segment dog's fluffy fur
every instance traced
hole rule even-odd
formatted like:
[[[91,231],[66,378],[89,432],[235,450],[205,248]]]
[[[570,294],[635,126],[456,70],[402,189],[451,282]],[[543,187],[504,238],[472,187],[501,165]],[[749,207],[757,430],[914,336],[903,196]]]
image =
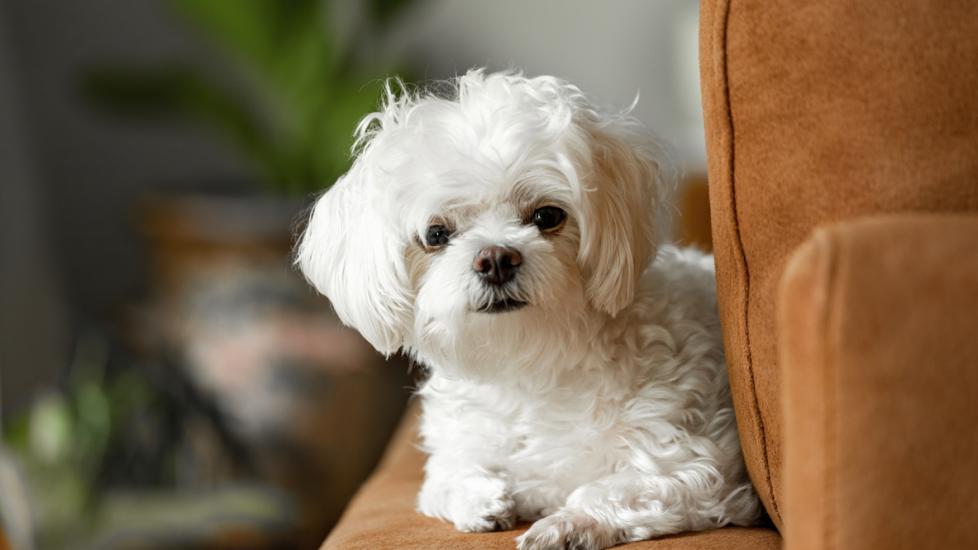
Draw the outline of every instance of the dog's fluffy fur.
[[[598,548],[688,530],[754,523],[760,505],[745,473],[730,399],[716,308],[712,257],[659,243],[669,181],[656,144],[631,116],[598,111],[575,86],[556,78],[474,70],[454,80],[451,96],[389,91],[380,111],[367,116],[358,129],[357,157],[350,171],[317,202],[298,248],[297,262],[310,281],[331,300],[340,318],[387,355],[403,349],[428,368],[431,376],[419,391],[423,406],[421,434],[429,458],[417,508],[425,515],[446,519],[465,532],[511,528],[516,519],[536,521],[518,540],[519,549]],[[472,267],[477,252],[493,244],[517,250],[523,258],[514,279],[502,287],[485,284]],[[543,205],[566,210],[566,221],[557,231],[544,232],[532,223],[532,213]],[[447,245],[432,247],[425,243],[427,227],[441,224],[453,233]],[[527,303],[526,308],[500,313],[484,312],[502,299]]]

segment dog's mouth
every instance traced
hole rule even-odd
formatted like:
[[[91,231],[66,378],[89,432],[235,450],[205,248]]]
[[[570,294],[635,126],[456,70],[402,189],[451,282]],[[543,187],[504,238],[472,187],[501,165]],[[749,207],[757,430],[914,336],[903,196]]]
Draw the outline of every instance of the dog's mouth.
[[[503,313],[518,310],[528,305],[527,302],[522,301],[511,298],[507,298],[491,302],[479,308],[477,311],[481,313],[489,313],[493,314],[498,313]]]

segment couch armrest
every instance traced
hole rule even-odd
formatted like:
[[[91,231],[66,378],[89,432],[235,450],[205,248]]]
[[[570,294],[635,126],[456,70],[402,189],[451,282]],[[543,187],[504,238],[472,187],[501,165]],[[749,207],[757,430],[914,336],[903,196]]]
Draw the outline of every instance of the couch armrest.
[[[909,215],[867,219],[818,229],[791,257],[782,278],[779,297],[779,347],[785,420],[785,540],[787,549],[978,548],[978,337],[978,217]]]

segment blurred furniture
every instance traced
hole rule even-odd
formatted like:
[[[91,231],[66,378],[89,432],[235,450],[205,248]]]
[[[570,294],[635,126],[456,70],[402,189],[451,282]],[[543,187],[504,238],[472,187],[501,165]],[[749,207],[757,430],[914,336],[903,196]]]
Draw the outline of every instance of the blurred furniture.
[[[940,9],[923,0],[864,3],[830,0],[815,3],[781,0],[702,0],[701,69],[707,132],[712,223],[721,313],[735,405],[747,464],[764,505],[788,548],[978,548],[978,475],[973,472],[978,459],[978,368],[978,128],[978,4],[963,0],[943,3]],[[323,548],[511,548],[518,531],[466,535],[414,512],[414,499],[422,478],[423,456],[414,448],[416,411],[411,411],[382,463],[349,507]],[[783,542],[777,530],[761,527],[753,529],[729,528],[622,546],[639,549],[779,548]]]
[[[195,433],[196,424],[186,422],[193,455],[176,482],[183,488],[220,487],[243,478],[284,494],[286,505],[271,504],[284,516],[276,519],[290,527],[298,548],[318,543],[338,519],[345,505],[376,464],[407,403],[408,367],[403,357],[386,360],[353,330],[341,325],[325,298],[312,292],[290,262],[290,243],[294,222],[301,217],[302,201],[213,190],[146,197],[141,213],[153,260],[153,298],[146,331],[159,339],[151,353],[174,356],[173,364],[210,411],[216,433]]]
[[[972,466],[978,462],[978,338],[978,70],[978,3],[962,0],[934,4],[923,0],[879,2],[756,0],[704,0],[701,6],[701,61],[719,298],[732,389],[747,465],[768,513],[785,537],[786,548],[978,548],[978,476]]]

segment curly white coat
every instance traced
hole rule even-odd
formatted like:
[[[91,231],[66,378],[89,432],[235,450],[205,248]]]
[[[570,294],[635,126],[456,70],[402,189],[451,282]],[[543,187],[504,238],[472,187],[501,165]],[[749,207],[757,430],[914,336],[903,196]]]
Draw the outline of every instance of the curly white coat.
[[[366,117],[358,130],[358,153],[352,169],[316,204],[298,249],[297,261],[309,280],[332,301],[339,316],[385,354],[404,349],[429,370],[430,376],[419,392],[424,407],[420,434],[429,457],[417,507],[422,513],[450,521],[461,531],[508,529],[518,519],[536,521],[517,541],[521,549],[579,548],[592,549],[684,531],[755,523],[761,510],[743,464],[727,380],[716,303],[712,256],[660,244],[671,180],[661,149],[631,116],[600,112],[571,84],[555,78],[474,70],[455,80],[449,96],[389,91],[381,110]],[[486,284],[473,268],[474,255],[492,244],[517,250],[523,259],[514,280],[501,287]],[[532,212],[545,205],[566,211],[566,221],[554,231],[542,231],[532,223]],[[447,246],[426,245],[426,228],[435,223],[452,231]],[[484,308],[502,299],[526,304],[526,308],[487,314]]]

